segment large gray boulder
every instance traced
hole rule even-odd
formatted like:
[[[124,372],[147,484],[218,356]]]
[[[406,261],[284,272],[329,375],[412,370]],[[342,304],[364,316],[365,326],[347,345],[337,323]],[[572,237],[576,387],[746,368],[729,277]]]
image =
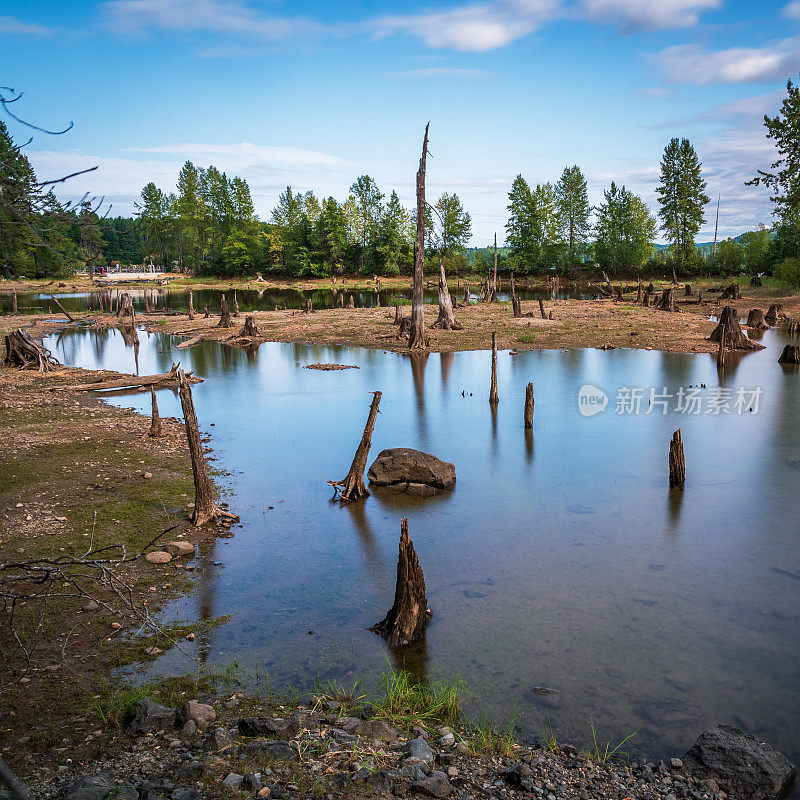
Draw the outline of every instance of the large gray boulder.
[[[770,800],[779,795],[796,773],[796,768],[784,755],[765,743],[733,726],[719,725],[715,728],[704,731],[683,758],[684,769],[697,778],[712,779],[731,797],[743,800]]]
[[[135,715],[130,727],[130,732],[134,735],[138,736],[164,729],[174,727],[176,723],[176,709],[167,708],[159,704],[150,698],[146,697],[139,700],[136,707]]]
[[[437,489],[444,489],[452,487],[456,480],[454,464],[442,461],[433,455],[409,448],[394,448],[381,451],[369,468],[367,476],[370,483],[379,486],[395,487],[405,492],[410,487],[422,486]]]

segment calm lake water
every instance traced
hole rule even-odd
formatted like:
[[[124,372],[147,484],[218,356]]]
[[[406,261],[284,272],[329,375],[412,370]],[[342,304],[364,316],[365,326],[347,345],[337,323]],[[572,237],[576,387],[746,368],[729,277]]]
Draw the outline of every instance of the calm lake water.
[[[307,299],[311,298],[314,308],[331,308],[338,304],[330,288],[306,291],[292,289],[236,290],[240,311],[271,310],[275,307],[294,309],[303,308]],[[351,294],[356,307],[375,307],[379,297],[381,306],[393,306],[399,301],[411,299],[411,289],[396,289],[376,291],[352,290],[344,287],[345,306]],[[173,289],[156,287],[148,291],[154,291],[157,310],[188,311],[189,291],[185,289]],[[47,293],[18,293],[18,306],[20,313],[59,312],[57,307]],[[590,298],[590,293],[584,289],[563,289],[555,292],[542,288],[518,289],[518,295],[522,300]],[[54,295],[68,312],[99,309],[98,293],[76,292]],[[206,305],[213,314],[219,311],[221,295],[225,293],[230,306],[233,307],[233,294],[230,290],[193,290],[193,305],[200,312]],[[145,311],[145,290],[121,287],[113,293],[126,291],[131,295],[135,310],[141,312]],[[10,293],[0,293],[0,313],[11,313],[13,300]],[[438,290],[425,289],[425,303],[438,303]],[[510,300],[510,292],[505,281],[498,293],[499,300]],[[453,290],[453,299],[459,301],[463,299],[464,283],[459,291]],[[472,285],[472,297],[476,298],[477,285]]]
[[[488,399],[490,352],[405,356],[377,350],[267,343],[252,353],[211,342],[176,352],[177,339],[142,332],[138,363],[141,374],[164,371],[176,360],[207,380],[193,388],[201,428],[211,433],[216,467],[229,471],[230,504],[243,520],[232,539],[218,539],[204,551],[195,594],[167,608],[166,620],[232,615],[231,621],[192,644],[206,662],[230,662],[269,674],[273,687],[377,676],[389,660],[421,675],[462,676],[475,694],[471,706],[493,710],[496,720],[515,714],[525,736],[543,731],[548,717],[560,740],[587,745],[593,718],[600,739],[617,741],[638,730],[625,749],[658,757],[682,753],[705,727],[728,721],[762,737],[797,761],[800,756],[800,552],[797,501],[800,484],[800,374],[776,363],[786,332],[772,329],[762,337],[767,350],[734,359],[720,377],[712,356],[624,350],[573,349],[498,354],[500,406],[492,413]],[[370,460],[383,448],[405,446],[431,452],[456,465],[457,485],[449,494],[422,500],[378,492],[353,507],[333,503],[326,481],[346,475],[375,389],[383,391]],[[433,618],[423,642],[398,656],[366,628],[382,618],[392,602],[401,514],[406,516],[425,575]],[[73,330],[45,342],[65,364],[133,371],[134,355],[118,334]],[[676,428],[682,428],[688,480],[684,492],[668,490],[667,445]],[[535,421],[532,436],[522,430],[522,406],[527,381],[534,381]],[[615,413],[623,389],[644,389],[640,413]],[[586,396],[609,396],[606,410],[591,417],[578,413],[579,389]],[[675,407],[681,387],[700,398],[702,414],[680,413]],[[166,674],[191,668],[185,657],[173,650],[155,663]],[[168,389],[159,393],[161,415],[181,416],[176,395]],[[149,395],[136,394],[108,400],[149,413]],[[361,369],[329,372],[302,369],[315,361],[358,365]],[[648,404],[650,388],[673,395],[663,415],[661,403]],[[729,412],[705,413],[725,402],[719,390],[730,390]],[[748,389],[741,415],[735,408],[738,389]]]

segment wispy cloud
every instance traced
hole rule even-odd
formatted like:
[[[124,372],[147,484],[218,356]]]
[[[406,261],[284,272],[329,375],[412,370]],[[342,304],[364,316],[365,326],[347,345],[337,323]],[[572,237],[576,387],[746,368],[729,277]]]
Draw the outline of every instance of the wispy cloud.
[[[800,0],[793,0],[785,5],[782,11],[782,15],[787,18],[796,20],[800,20]]]
[[[436,11],[432,10],[414,14],[385,16],[376,19],[366,24],[378,38],[396,34],[406,34],[422,40],[427,46],[434,48],[449,48],[462,51],[486,51],[502,47],[531,34],[558,15],[561,9],[560,0],[497,0],[497,2],[480,3]]]
[[[777,110],[784,91],[774,91],[766,94],[743,98],[727,103],[715,106],[707,110],[682,117],[670,119],[645,126],[650,130],[670,129],[701,124],[716,123],[728,125],[741,122],[754,122],[759,125],[764,115],[774,114]]]
[[[692,26],[698,23],[701,12],[722,7],[722,0],[581,0],[580,9],[591,21],[603,24],[614,25],[624,32],[631,32],[643,30],[658,30]]]
[[[650,88],[645,88],[637,92],[638,96],[646,98],[662,98],[671,96],[674,92],[670,89],[665,87],[648,87]]]
[[[759,48],[737,47],[713,51],[708,51],[695,44],[673,46],[651,57],[668,80],[700,86],[704,85],[783,81],[800,68],[800,37],[791,37]]]
[[[440,77],[466,78],[487,77],[490,73],[479,69],[457,68],[433,67],[435,68],[425,68],[387,73],[387,77],[431,78]]]
[[[126,148],[126,152],[158,153],[181,156],[186,158],[199,160],[224,159],[228,169],[250,165],[258,165],[264,167],[336,167],[350,166],[348,162],[334,155],[319,151],[307,150],[291,146],[265,146],[244,142],[233,144],[176,143],[157,146]]]
[[[0,16],[0,34],[37,35],[35,36],[47,35],[53,32],[52,29],[33,23],[26,23],[10,16]]]

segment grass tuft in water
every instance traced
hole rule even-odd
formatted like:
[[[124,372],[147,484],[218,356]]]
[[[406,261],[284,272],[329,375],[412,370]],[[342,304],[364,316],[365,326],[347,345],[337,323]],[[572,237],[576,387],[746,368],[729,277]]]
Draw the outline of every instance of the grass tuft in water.
[[[590,724],[593,742],[591,748],[585,751],[588,757],[593,761],[604,764],[612,760],[620,760],[623,756],[626,761],[629,757],[626,752],[621,750],[622,746],[634,736],[638,734],[638,729],[624,738],[613,749],[609,741],[599,745],[593,719],[590,718]]]
[[[451,682],[440,680],[419,681],[410,673],[404,670],[388,669],[381,675],[385,694],[373,705],[377,715],[392,720],[397,724],[407,724],[416,720],[455,724],[460,720],[462,694],[465,688],[462,679],[458,678]]]
[[[551,752],[557,752],[559,748],[556,736],[549,716],[545,720],[545,727],[541,738],[543,747]]]
[[[512,756],[517,745],[515,733],[516,727],[516,713],[508,723],[496,725],[492,714],[482,715],[468,725],[471,749],[476,754]]]

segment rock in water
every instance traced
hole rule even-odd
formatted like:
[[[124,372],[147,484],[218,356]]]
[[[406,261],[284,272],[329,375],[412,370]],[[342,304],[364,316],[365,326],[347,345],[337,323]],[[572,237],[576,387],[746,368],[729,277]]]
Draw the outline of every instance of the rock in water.
[[[784,755],[765,743],[733,726],[719,725],[715,728],[704,731],[683,758],[684,769],[696,777],[715,780],[721,788],[731,796],[751,800],[769,800],[779,795],[796,773],[796,768]]]
[[[398,484],[416,484],[441,489],[450,488],[455,484],[456,478],[454,464],[442,461],[433,455],[409,448],[394,448],[381,451],[378,456],[369,468],[367,477],[370,483],[381,486],[390,486]]]

